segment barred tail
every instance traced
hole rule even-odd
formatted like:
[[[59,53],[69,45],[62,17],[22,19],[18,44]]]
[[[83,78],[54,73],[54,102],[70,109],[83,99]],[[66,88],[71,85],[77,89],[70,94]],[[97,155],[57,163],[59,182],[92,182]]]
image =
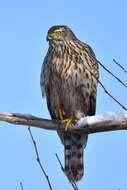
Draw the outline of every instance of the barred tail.
[[[87,141],[87,135],[81,135],[67,132],[65,133],[64,134],[64,138],[65,156],[65,172],[70,181],[76,181],[80,180],[83,176],[84,172],[84,161],[83,157],[84,149],[86,145]]]

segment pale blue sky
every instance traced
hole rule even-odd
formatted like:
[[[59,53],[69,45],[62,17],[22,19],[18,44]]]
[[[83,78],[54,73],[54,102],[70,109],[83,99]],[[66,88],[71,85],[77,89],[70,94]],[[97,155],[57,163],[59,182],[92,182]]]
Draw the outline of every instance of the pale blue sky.
[[[48,45],[45,39],[48,30],[52,25],[61,24],[68,25],[75,33],[79,39],[89,44],[93,49],[98,59],[106,66],[119,76],[122,80],[127,81],[127,75],[120,71],[118,67],[112,63],[112,59],[114,58],[127,68],[127,50],[126,46],[127,42],[127,0],[118,1],[114,0],[101,1],[103,0],[88,1],[82,0],[76,1],[68,0],[60,1],[56,0],[52,1],[47,0],[45,1],[39,0],[35,1],[25,0],[20,1],[12,0],[0,0],[0,89],[0,112],[11,112],[28,113],[45,118],[50,118],[46,105],[45,100],[41,98],[40,81],[40,73],[42,62],[47,50]],[[85,176],[78,184],[80,190],[90,190],[94,189],[101,190],[118,190],[119,187],[122,190],[127,189],[127,152],[126,148],[127,144],[127,131],[117,131],[115,132],[110,132],[90,135],[84,157],[85,169]],[[30,137],[27,128],[23,126],[16,126],[2,122],[0,122],[0,189],[4,190],[11,189],[20,189],[19,182],[22,181],[25,190],[31,189],[32,190],[49,189],[46,181],[36,161],[36,157],[33,145]],[[55,132],[32,128],[33,135],[36,141],[43,166],[50,178],[53,189],[69,190],[73,189],[61,171],[55,156],[57,152],[63,164],[64,156],[63,147]],[[119,99],[121,103],[127,106],[127,89],[121,85],[100,68],[100,79],[113,95]],[[101,87],[99,86],[97,100],[97,113],[99,114],[108,111],[112,111],[116,112],[123,111],[121,107],[114,102],[106,95]]]

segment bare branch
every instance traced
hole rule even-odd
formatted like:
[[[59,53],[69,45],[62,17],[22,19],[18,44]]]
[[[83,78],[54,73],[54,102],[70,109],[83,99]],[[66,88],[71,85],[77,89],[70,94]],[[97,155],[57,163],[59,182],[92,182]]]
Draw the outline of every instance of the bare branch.
[[[127,70],[120,64],[114,59],[113,58],[113,62],[119,66],[126,74],[127,72]]]
[[[20,184],[21,190],[25,190],[24,189],[21,181]]]
[[[39,156],[39,155],[36,143],[33,137],[30,127],[30,121],[28,121],[29,123],[29,127],[28,128],[32,141],[34,145],[35,150],[37,158],[37,161],[46,179],[48,183],[50,190],[52,190],[51,184],[49,180],[49,178],[44,169],[42,166]]]
[[[65,172],[64,169],[64,167],[63,167],[61,162],[57,154],[58,153],[55,154],[58,161],[61,167],[61,169],[64,173]]]
[[[55,154],[58,161],[61,167],[61,169],[65,175],[66,177],[66,173],[59,158],[57,154]],[[76,183],[74,182],[72,182],[68,179],[74,189],[75,190],[79,190]]]
[[[119,82],[126,87],[127,87],[127,84],[126,84],[116,76],[108,69],[99,61],[96,59],[96,61],[100,64],[98,65],[102,65],[100,66],[104,69],[117,80],[119,81],[117,82]]]
[[[4,121],[18,125],[25,125],[29,126],[29,122],[30,122],[30,126],[32,126],[45,129],[52,130],[56,130],[59,128],[55,126],[57,125],[58,127],[58,122],[52,121],[53,120],[44,119],[30,115],[25,114],[13,113],[2,113],[4,114],[0,114],[0,120]]]
[[[43,129],[52,130],[56,130],[63,131],[65,130],[65,126],[58,121],[42,119],[31,115],[26,115],[14,113],[15,114],[7,113],[3,114],[0,114],[0,120],[4,121],[18,125],[24,125],[29,126],[29,122],[31,126]],[[82,126],[76,125],[78,124],[73,125],[73,124],[69,126],[68,131],[72,131],[78,133],[76,132],[81,132],[87,134],[99,132],[113,131],[118,130],[127,130],[127,118],[121,118],[123,119],[115,120],[107,120],[99,122],[91,123],[93,124],[87,124]],[[97,116],[93,116],[91,117],[95,117]]]
[[[118,101],[115,97],[111,95],[112,94],[108,92],[110,91],[107,91],[103,84],[98,80],[98,83],[101,85],[105,92],[106,93],[116,102],[125,110],[127,111],[127,108]]]

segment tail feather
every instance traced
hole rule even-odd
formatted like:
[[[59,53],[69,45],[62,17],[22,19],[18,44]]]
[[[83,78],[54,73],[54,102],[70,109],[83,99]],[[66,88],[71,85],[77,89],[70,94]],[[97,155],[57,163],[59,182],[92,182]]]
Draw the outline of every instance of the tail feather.
[[[83,176],[84,172],[84,162],[83,155],[84,149],[86,145],[88,136],[83,134],[81,135],[67,132],[65,133],[64,134],[64,139],[65,157],[65,172],[70,181],[76,181],[80,180]]]

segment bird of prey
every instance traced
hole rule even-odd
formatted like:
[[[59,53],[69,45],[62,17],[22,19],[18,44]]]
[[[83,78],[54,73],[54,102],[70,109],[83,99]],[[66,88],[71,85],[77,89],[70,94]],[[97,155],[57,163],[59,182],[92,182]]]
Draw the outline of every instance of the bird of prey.
[[[42,97],[46,95],[47,104],[52,120],[60,120],[65,126],[65,131],[63,132],[57,131],[58,134],[64,146],[65,158],[65,172],[68,178],[71,182],[75,182],[81,179],[83,175],[84,171],[84,163],[83,159],[84,149],[87,143],[88,135],[81,133],[69,132],[68,128],[70,124],[75,123],[81,118],[86,116],[90,116],[95,114],[96,104],[96,96],[98,81],[98,66],[97,61],[95,55],[93,51],[89,45],[80,41],[75,35],[69,27],[62,25],[57,25],[52,27],[48,30],[47,39],[49,43],[49,48],[47,53],[44,59],[41,72],[41,77],[40,82],[42,93]]]

